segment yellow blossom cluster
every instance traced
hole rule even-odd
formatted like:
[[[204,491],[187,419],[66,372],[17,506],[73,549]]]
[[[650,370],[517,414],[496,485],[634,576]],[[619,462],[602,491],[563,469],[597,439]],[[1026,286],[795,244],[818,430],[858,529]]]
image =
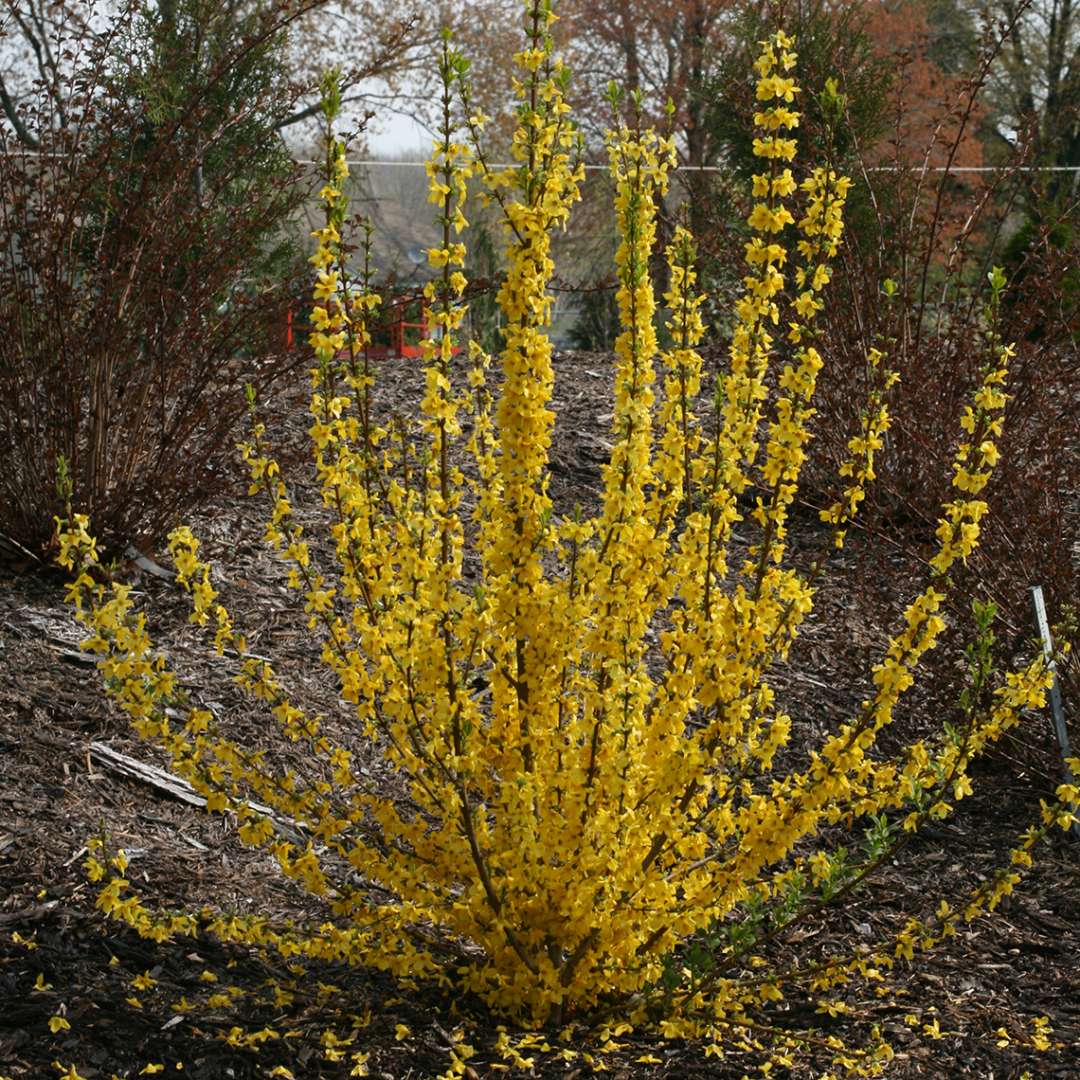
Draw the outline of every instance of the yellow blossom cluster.
[[[693,237],[679,226],[666,247],[668,348],[661,350],[650,262],[675,147],[636,120],[607,138],[619,242],[612,449],[596,514],[561,514],[550,498],[552,234],[566,222],[583,177],[547,0],[527,0],[510,168],[489,168],[464,87],[468,65],[444,42],[440,130],[427,178],[442,237],[431,250],[420,430],[377,426],[371,414],[368,318],[377,305],[368,253],[355,290],[341,233],[346,208],[344,146],[328,137],[326,225],[317,232],[311,441],[323,500],[331,512],[336,568],[318,568],[257,418],[243,450],[253,491],[269,501],[265,539],[285,563],[355,729],[399,778],[397,798],[382,793],[317,718],[294,706],[271,663],[249,653],[187,528],[169,537],[178,580],[216,651],[238,665],[236,685],[265,706],[284,737],[309,748],[313,775],[299,776],[223,735],[214,716],[190,703],[151,646],[126,586],[97,584],[97,555],[86,519],[72,514],[60,529],[61,561],[76,572],[70,591],[110,689],[141,734],[159,743],[213,812],[235,816],[242,842],[265,849],[284,874],[327,903],[328,918],[315,926],[275,928],[262,917],[152,915],[131,890],[121,858],[92,848],[86,870],[102,887],[98,905],[151,937],[201,932],[299,957],[374,964],[403,977],[455,978],[457,984],[529,1022],[553,1022],[602,1002],[627,1001],[627,1023],[640,1020],[682,942],[790,897],[800,876],[819,898],[843,879],[835,851],[804,855],[801,842],[840,820],[868,819],[914,830],[970,793],[969,762],[1043,696],[1048,674],[1041,660],[1010,675],[959,735],[885,754],[877,744],[943,630],[949,568],[972,551],[986,506],[977,499],[995,463],[1008,349],[1000,349],[966,413],[952,480],[958,496],[944,508],[930,583],[910,604],[872,673],[874,692],[791,773],[774,767],[793,730],[767,679],[812,609],[814,575],[788,566],[786,527],[807,452],[821,357],[815,324],[841,240],[848,179],[818,168],[795,180],[795,42],[780,31],[763,44],[757,64],[758,135],[745,274],[709,416],[700,418],[704,327]],[[703,1038],[717,1054],[730,1032],[752,1039],[750,1018],[808,974],[762,971],[753,933],[727,950],[706,983],[677,970],[682,1010],[663,1030]],[[503,213],[506,270],[497,295],[503,318],[498,384],[489,390],[481,349],[456,372],[465,309],[465,207],[472,176]],[[867,358],[874,388],[842,471],[844,494],[824,515],[838,544],[865,495],[889,420],[883,397],[893,380],[876,349]],[[886,949],[814,968],[815,992],[880,973],[936,933],[914,926]],[[873,1074],[888,1060],[889,1050],[876,1036],[862,1055],[830,1042],[837,1066]],[[733,528],[745,517],[754,536],[745,560],[728,565]],[[1067,785],[1049,823],[1069,817],[1077,789]],[[469,476],[459,467],[464,413],[470,414]],[[1013,869],[978,902],[989,909],[1012,884]],[[456,140],[458,102],[474,144]],[[451,1075],[465,1071],[465,1047],[455,1051]],[[326,88],[326,121],[335,117],[334,88]],[[515,1062],[526,1043],[503,1046]]]
[[[847,446],[850,456],[841,463],[837,472],[846,482],[841,498],[820,513],[821,521],[834,526],[834,543],[838,548],[843,546],[847,530],[845,524],[853,519],[866,495],[868,486],[875,478],[874,463],[876,454],[884,445],[884,437],[891,424],[885,393],[900,379],[898,373],[882,368],[883,353],[872,347],[867,356],[867,369],[872,387],[867,407],[861,415],[860,431],[848,440]]]

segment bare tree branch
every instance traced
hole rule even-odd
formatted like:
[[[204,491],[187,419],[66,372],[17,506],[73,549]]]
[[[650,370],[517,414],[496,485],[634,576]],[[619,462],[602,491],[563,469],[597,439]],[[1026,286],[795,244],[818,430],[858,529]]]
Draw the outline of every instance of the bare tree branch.
[[[0,75],[0,104],[6,117],[11,124],[19,141],[29,148],[36,149],[40,146],[39,140],[27,129],[20,116],[16,105],[8,91],[2,75]]]

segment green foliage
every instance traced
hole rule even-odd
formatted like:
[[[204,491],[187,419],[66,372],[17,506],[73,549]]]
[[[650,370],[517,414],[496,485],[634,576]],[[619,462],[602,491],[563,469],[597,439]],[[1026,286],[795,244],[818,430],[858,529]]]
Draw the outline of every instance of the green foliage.
[[[263,1],[223,7],[212,0],[169,0],[156,4],[143,4],[111,55],[107,74],[114,97],[133,103],[130,127],[116,147],[128,157],[129,165],[112,173],[113,198],[136,192],[140,168],[167,145],[178,165],[186,165],[190,176],[190,209],[201,214],[201,225],[190,260],[182,258],[176,266],[177,283],[182,292],[192,262],[219,242],[226,220],[245,206],[260,203],[263,212],[244,277],[251,286],[281,278],[299,258],[293,240],[281,227],[300,203],[300,188],[289,183],[295,168],[279,130],[290,95],[288,70],[285,65],[286,32]],[[243,174],[236,171],[233,164],[239,155],[246,162]]]
[[[883,136],[889,124],[887,96],[892,78],[887,61],[876,54],[865,30],[868,14],[859,4],[833,5],[819,1],[797,6],[790,12],[789,31],[797,43],[805,91],[797,100],[800,111],[799,143],[809,160],[824,162],[841,169],[859,151]],[[760,106],[755,100],[753,63],[758,41],[769,35],[771,14],[761,8],[751,5],[740,17],[732,37],[733,44],[724,56],[713,81],[703,89],[710,106],[704,119],[716,144],[723,148],[724,161],[741,177],[746,178],[756,169],[752,143],[754,113]]]
[[[969,68],[978,51],[978,37],[970,7],[959,0],[931,0],[926,6],[926,16],[930,34],[928,58],[946,74],[961,74]]]

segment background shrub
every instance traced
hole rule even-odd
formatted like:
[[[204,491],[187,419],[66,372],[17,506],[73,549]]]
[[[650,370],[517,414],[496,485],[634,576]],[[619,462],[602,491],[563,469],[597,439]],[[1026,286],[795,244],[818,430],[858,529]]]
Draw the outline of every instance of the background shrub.
[[[20,105],[17,126],[0,127],[0,413],[0,531],[11,546],[37,555],[48,544],[55,512],[57,462],[68,461],[75,506],[91,514],[109,546],[148,542],[221,480],[220,449],[232,441],[245,380],[263,385],[282,372],[284,300],[279,285],[293,256],[281,232],[301,193],[277,127],[294,100],[278,58],[291,14],[281,9],[243,14],[197,0],[156,7],[129,3],[100,36],[84,31],[52,44],[57,51],[70,50],[71,65],[52,82],[41,81]]]

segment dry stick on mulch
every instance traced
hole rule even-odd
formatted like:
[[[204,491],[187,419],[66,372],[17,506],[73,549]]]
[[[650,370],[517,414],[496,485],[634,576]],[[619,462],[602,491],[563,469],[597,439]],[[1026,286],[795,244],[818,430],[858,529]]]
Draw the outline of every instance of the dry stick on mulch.
[[[107,769],[151,786],[193,806],[204,808],[207,800],[196,793],[193,787],[186,781],[156,766],[139,761],[100,742],[92,742],[89,749],[90,757]],[[251,808],[269,819],[277,831],[294,843],[304,844],[302,829],[296,822],[283,818],[268,807],[253,801],[248,803]]]

